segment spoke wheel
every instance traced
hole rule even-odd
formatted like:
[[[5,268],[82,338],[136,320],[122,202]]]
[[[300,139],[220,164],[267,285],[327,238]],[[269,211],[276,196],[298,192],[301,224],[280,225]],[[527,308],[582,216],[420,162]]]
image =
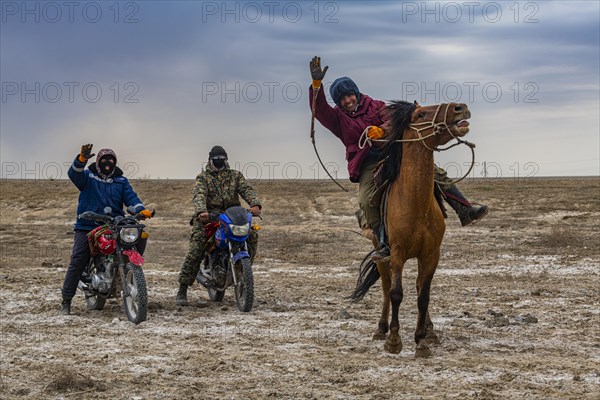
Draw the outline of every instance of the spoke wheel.
[[[145,277],[142,268],[133,264],[129,263],[125,266],[126,270],[123,296],[125,305],[125,312],[128,320],[136,324],[145,321],[147,317],[148,302],[147,297],[147,291]]]
[[[237,283],[234,290],[236,304],[239,310],[243,312],[248,312],[252,309],[254,297],[254,290],[252,266],[251,267],[250,258],[243,258],[237,262],[235,266],[235,271]]]

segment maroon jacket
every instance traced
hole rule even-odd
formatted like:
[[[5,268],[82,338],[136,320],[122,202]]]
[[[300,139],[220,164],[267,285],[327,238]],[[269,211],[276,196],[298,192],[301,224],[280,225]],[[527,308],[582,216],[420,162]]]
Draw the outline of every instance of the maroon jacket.
[[[317,95],[315,115],[316,119],[342,141],[346,148],[346,159],[348,163],[348,167],[349,177],[352,182],[358,182],[360,173],[361,164],[370,151],[370,147],[367,144],[363,149],[359,149],[358,142],[365,128],[369,126],[380,126],[384,124],[384,120],[381,112],[386,105],[383,101],[375,100],[368,96],[361,93],[359,106],[355,112],[351,113],[338,106],[332,107],[327,103],[323,88],[321,88]],[[309,107],[312,107],[312,100],[313,90],[311,85],[309,92]]]

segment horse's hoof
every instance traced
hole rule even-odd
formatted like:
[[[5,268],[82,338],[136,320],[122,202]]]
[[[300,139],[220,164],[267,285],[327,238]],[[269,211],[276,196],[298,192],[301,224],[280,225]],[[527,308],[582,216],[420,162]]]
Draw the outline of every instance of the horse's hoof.
[[[372,339],[375,340],[385,340],[386,338],[386,333],[381,331],[376,331],[378,332],[374,333]]]
[[[384,344],[384,349],[388,352],[393,354],[397,354],[401,352],[402,348],[402,343],[400,339],[394,340],[390,338],[388,338],[388,339]]]
[[[416,347],[415,354],[415,358],[425,358],[429,357],[433,354],[432,353],[429,347],[423,342],[420,342]]]

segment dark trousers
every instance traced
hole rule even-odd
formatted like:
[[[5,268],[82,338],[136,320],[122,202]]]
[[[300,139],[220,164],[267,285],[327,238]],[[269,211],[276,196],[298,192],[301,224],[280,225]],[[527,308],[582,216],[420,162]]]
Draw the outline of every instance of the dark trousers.
[[[70,262],[64,280],[62,291],[62,295],[63,299],[69,299],[73,298],[76,292],[79,280],[81,279],[82,274],[91,259],[87,236],[88,231],[76,230],[74,233],[74,243]],[[143,255],[147,243],[147,239],[141,239],[136,245],[137,250]]]

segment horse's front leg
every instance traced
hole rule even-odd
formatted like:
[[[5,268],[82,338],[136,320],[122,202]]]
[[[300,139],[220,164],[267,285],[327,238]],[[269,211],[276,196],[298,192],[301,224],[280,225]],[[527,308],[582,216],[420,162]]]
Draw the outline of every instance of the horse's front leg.
[[[432,321],[430,317],[429,310],[426,315],[425,327],[426,329],[426,337],[425,337],[428,342],[432,344],[439,344],[440,342],[438,337],[434,330],[434,326]]]
[[[390,306],[390,290],[391,284],[390,269],[390,265],[389,261],[383,261],[376,264],[380,275],[383,295],[381,316],[378,324],[378,328],[376,332],[373,336],[373,340],[385,340],[389,327],[388,321]]]
[[[391,284],[391,288],[389,292],[392,314],[390,326],[390,333],[384,345],[384,349],[389,352],[396,354],[401,352],[402,348],[402,342],[399,333],[399,307],[403,299],[402,276],[402,271],[404,260],[402,260],[402,264],[392,261],[390,265]]]
[[[428,310],[430,295],[431,284],[439,259],[439,251],[425,259],[419,259],[418,275],[417,280],[417,291],[418,313],[417,326],[415,332],[416,352],[415,357],[426,357],[430,355],[429,342],[437,342],[437,337],[433,331],[433,324],[430,318]]]

